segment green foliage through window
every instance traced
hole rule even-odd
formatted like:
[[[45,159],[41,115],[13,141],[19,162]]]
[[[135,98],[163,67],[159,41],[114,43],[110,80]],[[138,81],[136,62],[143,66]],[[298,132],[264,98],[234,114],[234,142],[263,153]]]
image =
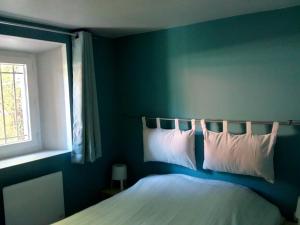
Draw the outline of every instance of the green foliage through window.
[[[27,93],[27,88],[26,65],[20,64],[0,63],[0,145],[4,145],[26,141],[30,140],[29,112],[28,98]]]

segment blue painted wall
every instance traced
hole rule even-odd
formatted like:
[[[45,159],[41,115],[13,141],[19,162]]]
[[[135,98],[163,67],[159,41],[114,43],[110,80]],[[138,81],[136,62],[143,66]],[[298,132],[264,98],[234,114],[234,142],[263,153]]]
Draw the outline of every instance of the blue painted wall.
[[[5,169],[0,170],[0,189],[5,186],[57,171],[62,170],[64,175],[64,186],[67,216],[94,203],[99,196],[99,189],[109,181],[111,163],[120,160],[128,163],[131,182],[150,173],[169,173],[178,172],[200,177],[227,180],[246,185],[254,189],[281,206],[283,214],[291,217],[296,204],[296,198],[300,193],[300,167],[298,162],[300,158],[300,132],[296,127],[282,128],[276,147],[275,159],[276,183],[272,185],[255,178],[203,171],[201,169],[203,158],[203,146],[201,132],[199,131],[196,138],[196,150],[199,170],[195,172],[181,167],[159,163],[143,163],[141,123],[137,118],[130,118],[124,115],[145,115],[167,117],[187,117],[270,120],[300,119],[300,106],[297,101],[300,94],[300,69],[299,65],[300,51],[300,7],[230,18],[183,27],[131,36],[112,40],[104,38],[94,39],[94,51],[100,107],[103,148],[103,157],[93,164],[75,165],[70,163],[70,155],[66,154]],[[52,41],[67,43],[69,61],[71,53],[69,37],[45,32],[39,32],[27,29],[18,29],[6,26],[0,26],[0,33]],[[4,218],[1,192],[0,199],[0,224],[4,223]],[[266,132],[270,127],[257,127],[256,132]],[[235,126],[231,130],[238,131],[243,130]]]
[[[115,106],[114,67],[113,65],[114,61],[113,44],[112,40],[99,37],[94,38],[94,52],[96,77],[99,99],[100,115],[102,134],[103,157],[95,162],[94,164],[80,165],[71,164],[70,158],[70,154],[65,154],[16,166],[0,170],[0,224],[4,224],[4,217],[2,188],[6,186],[58,171],[62,171],[64,178],[64,189],[66,214],[69,215],[85,208],[93,204],[100,199],[100,189],[108,183],[110,175],[110,167],[113,161],[117,159],[113,141],[115,136],[114,125],[114,116],[116,112]],[[66,43],[67,45],[70,76],[71,74],[71,42],[68,36],[19,28],[6,26],[0,26],[0,33],[5,34],[59,42]]]
[[[275,163],[276,181],[274,185],[268,183],[260,179],[243,176],[209,172],[201,170],[203,158],[203,144],[201,132],[198,133],[196,140],[196,150],[199,171],[195,172],[177,166],[158,163],[143,163],[142,134],[140,120],[131,116],[143,115],[165,117],[248,119],[257,120],[277,120],[300,119],[300,106],[299,102],[300,90],[300,7],[229,18],[182,27],[136,35],[116,39],[118,90],[118,96],[120,107],[119,127],[121,131],[118,139],[120,152],[128,164],[132,181],[148,174],[155,173],[181,172],[200,177],[226,180],[242,184],[252,188],[280,206],[283,214],[291,218],[295,209],[297,196],[300,195],[300,130],[295,127],[282,127],[275,152]],[[268,131],[269,127],[255,127],[257,133]],[[240,127],[235,126],[230,128],[235,132],[241,130]]]

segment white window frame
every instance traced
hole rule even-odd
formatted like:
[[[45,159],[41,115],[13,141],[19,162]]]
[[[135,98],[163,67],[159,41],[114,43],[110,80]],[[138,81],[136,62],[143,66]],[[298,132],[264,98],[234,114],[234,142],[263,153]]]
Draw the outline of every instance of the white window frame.
[[[42,144],[41,140],[40,117],[39,107],[38,88],[37,72],[36,61],[35,55],[27,53],[23,53],[11,51],[4,51],[0,50],[0,62],[3,63],[21,64],[25,64],[27,69],[27,81],[29,112],[29,117],[31,136],[31,140],[26,141],[18,143],[9,144],[0,146],[0,159],[2,159],[14,157],[27,154],[41,150]]]

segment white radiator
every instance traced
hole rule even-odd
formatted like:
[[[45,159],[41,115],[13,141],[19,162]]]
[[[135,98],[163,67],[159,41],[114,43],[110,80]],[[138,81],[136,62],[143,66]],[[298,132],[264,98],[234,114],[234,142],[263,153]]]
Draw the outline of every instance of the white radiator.
[[[63,183],[62,172],[58,172],[20,183],[3,188],[3,194],[6,225],[44,225],[52,223],[65,217],[64,206]]]

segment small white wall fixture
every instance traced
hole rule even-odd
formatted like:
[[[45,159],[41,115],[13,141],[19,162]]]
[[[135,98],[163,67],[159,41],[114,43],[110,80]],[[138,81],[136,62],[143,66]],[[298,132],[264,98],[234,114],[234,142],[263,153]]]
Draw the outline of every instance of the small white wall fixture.
[[[3,188],[3,194],[5,217],[5,221],[6,225],[22,225],[26,224],[35,225],[44,225],[52,223],[64,218],[65,216],[63,186],[63,179],[62,172],[57,172],[51,174],[16,184]]]

